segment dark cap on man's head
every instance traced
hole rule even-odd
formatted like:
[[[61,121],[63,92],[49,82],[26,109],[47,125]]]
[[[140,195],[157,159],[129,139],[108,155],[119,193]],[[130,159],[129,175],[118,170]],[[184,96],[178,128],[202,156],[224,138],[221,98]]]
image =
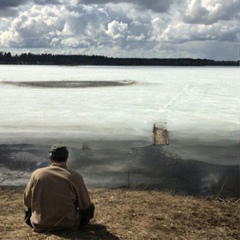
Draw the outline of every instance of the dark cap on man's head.
[[[49,157],[53,159],[55,158],[60,159],[67,159],[68,157],[68,151],[66,147],[66,146],[59,144],[55,144],[50,148],[49,153]]]

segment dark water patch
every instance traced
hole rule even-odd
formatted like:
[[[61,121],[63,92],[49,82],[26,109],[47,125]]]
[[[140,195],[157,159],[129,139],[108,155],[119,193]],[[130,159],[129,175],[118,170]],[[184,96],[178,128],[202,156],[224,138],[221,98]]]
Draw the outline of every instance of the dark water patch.
[[[184,133],[178,137],[177,133],[172,133],[170,144],[169,148],[165,148],[166,154],[173,155],[176,153],[183,159],[188,159],[201,161],[210,163],[218,165],[218,164],[225,165],[240,165],[240,151],[239,136],[240,132],[238,130],[236,135],[232,134],[225,136],[215,135],[217,136],[212,136],[212,134],[207,135],[201,138],[201,136],[189,137],[184,136]]]
[[[69,168],[73,169],[83,175],[88,186],[93,187],[128,187],[163,190],[192,195],[211,195],[223,197],[227,196],[234,197],[239,197],[240,193],[239,189],[240,185],[239,181],[240,165],[220,165],[192,160],[185,160],[175,154],[174,157],[166,155],[166,151],[164,146],[156,146],[152,145],[143,147],[128,148],[124,147],[124,143],[115,143],[110,146],[108,141],[105,144],[101,142],[101,147],[96,145],[88,144],[79,145],[79,147],[73,146],[68,146],[70,154],[68,164]],[[11,183],[18,185],[25,185],[31,172],[40,167],[49,166],[47,151],[51,147],[46,145],[22,144],[2,144],[0,147],[0,185],[5,185]],[[130,145],[127,141],[125,145]]]
[[[23,87],[29,87],[48,88],[81,88],[100,87],[107,87],[124,86],[136,84],[136,82],[134,81],[130,81],[125,80],[121,81],[21,81],[19,82],[5,81],[2,83]]]
[[[175,155],[174,158],[166,156],[163,150],[164,147],[148,146],[143,149],[143,153],[138,162],[142,163],[138,166],[144,166],[144,174],[152,177],[158,178],[159,182],[151,186],[154,187],[173,191],[195,195],[211,195],[232,196],[239,197],[240,193],[240,182],[239,184],[240,165],[221,165],[188,159],[184,159]],[[223,189],[221,191],[222,185]]]
[[[49,161],[47,160],[46,160],[48,148],[43,146],[39,146],[27,144],[16,145],[8,144],[3,144],[1,145],[0,146],[0,165],[9,168],[9,170],[16,171],[33,171],[38,168],[41,167],[49,165]]]

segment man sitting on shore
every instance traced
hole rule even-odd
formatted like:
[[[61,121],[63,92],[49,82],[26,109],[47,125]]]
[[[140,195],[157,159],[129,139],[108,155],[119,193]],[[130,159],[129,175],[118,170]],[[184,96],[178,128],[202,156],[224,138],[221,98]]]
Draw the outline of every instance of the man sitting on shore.
[[[81,175],[67,168],[68,151],[65,146],[56,144],[51,147],[49,151],[49,157],[51,165],[48,167],[38,169],[33,172],[30,180],[24,192],[25,218],[25,222],[32,227],[37,232],[45,232],[57,230],[75,230],[84,225],[88,224],[91,218],[93,218],[94,212],[94,206],[91,202],[90,197]]]

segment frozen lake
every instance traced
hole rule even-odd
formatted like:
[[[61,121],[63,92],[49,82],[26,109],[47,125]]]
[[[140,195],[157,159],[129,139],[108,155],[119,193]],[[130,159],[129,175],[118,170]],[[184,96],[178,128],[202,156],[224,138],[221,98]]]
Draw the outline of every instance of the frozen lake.
[[[152,128],[154,123],[161,124],[168,128],[170,144],[162,148],[165,153],[179,159],[189,159],[204,162],[223,165],[239,165],[240,107],[240,75],[238,67],[151,67],[59,66],[22,66],[0,65],[0,122],[1,144],[29,144],[34,143],[42,145],[48,145],[61,141],[70,147],[76,148],[77,142],[81,145],[86,143],[97,149],[102,148],[107,141],[110,149],[118,148],[116,141],[129,142],[123,146],[126,152],[131,151],[132,147],[139,147],[151,145],[153,138]],[[59,81],[69,82],[88,81],[94,82],[103,81],[132,83],[121,86],[82,87],[56,87]],[[25,85],[19,86],[20,82],[38,83],[51,81],[54,87],[29,86]]]
[[[16,66],[0,65],[0,132],[37,131],[58,132],[71,131],[75,134],[86,134],[86,138],[92,135],[122,136],[123,137],[151,139],[151,130],[154,122],[166,122],[168,130],[177,134],[189,135],[193,137],[215,141],[223,139],[237,140],[235,132],[239,133],[240,110],[239,106],[240,74],[237,67],[159,67],[104,67],[80,66],[76,67],[54,66]],[[136,85],[114,87],[78,88],[47,88],[21,87],[5,84],[4,81],[102,81],[100,80],[114,81],[130,80],[135,81]]]

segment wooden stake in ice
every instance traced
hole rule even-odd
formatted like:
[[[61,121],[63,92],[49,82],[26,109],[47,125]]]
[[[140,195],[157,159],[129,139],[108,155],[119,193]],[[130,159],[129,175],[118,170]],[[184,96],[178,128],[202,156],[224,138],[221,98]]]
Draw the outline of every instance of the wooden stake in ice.
[[[154,139],[154,144],[157,145],[168,145],[169,143],[168,134],[167,129],[166,129],[162,127],[156,127],[155,123],[153,127]]]

